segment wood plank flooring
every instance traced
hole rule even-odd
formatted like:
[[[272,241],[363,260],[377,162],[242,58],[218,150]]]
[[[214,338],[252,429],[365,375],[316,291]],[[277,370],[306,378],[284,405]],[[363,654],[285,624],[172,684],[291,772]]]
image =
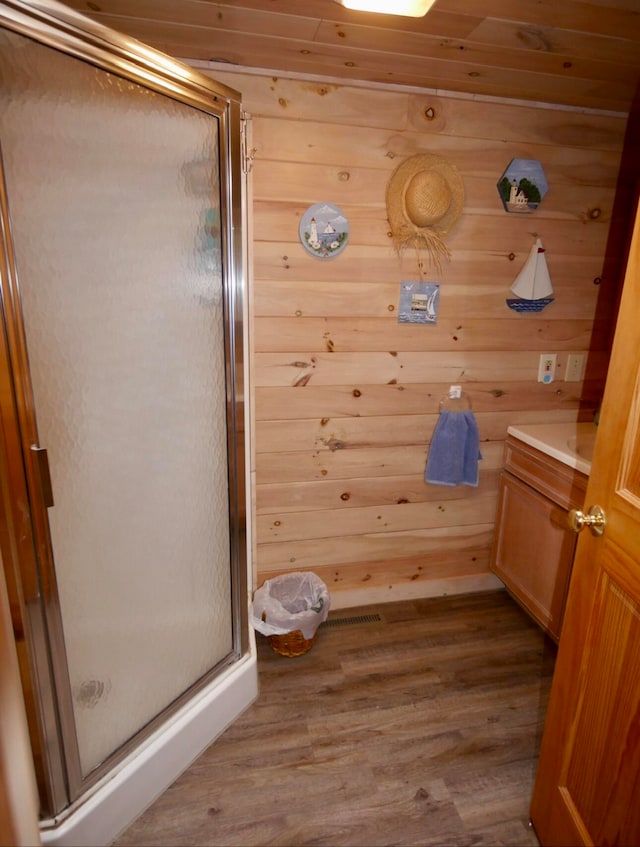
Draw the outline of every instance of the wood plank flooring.
[[[555,647],[504,591],[363,607],[332,613],[311,650],[302,657],[286,658],[273,652],[266,639],[258,634],[260,698],[114,843],[119,847],[209,845],[225,847],[328,845],[355,847],[367,845],[433,845],[439,847],[471,845],[538,845],[528,821],[528,809],[555,656]]]

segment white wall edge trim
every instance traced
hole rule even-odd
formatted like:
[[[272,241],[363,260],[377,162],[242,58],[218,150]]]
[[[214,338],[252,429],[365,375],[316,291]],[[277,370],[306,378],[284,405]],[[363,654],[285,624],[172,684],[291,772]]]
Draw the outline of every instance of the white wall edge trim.
[[[433,88],[385,83],[355,79],[351,80],[327,76],[287,71],[280,69],[268,69],[237,65],[229,63],[185,58],[181,57],[177,60],[191,67],[200,70],[270,77],[293,80],[331,84],[345,88],[363,88],[400,93],[429,95],[475,101],[566,112],[581,114],[625,118],[629,117],[627,112],[566,105],[532,100],[501,97],[493,95],[476,94]]]

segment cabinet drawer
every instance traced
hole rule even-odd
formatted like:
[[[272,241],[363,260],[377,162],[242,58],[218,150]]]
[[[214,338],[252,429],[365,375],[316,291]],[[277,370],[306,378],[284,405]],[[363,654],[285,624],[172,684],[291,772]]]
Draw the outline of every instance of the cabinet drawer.
[[[504,468],[549,498],[564,509],[582,508],[589,477],[579,471],[509,435],[505,441]]]

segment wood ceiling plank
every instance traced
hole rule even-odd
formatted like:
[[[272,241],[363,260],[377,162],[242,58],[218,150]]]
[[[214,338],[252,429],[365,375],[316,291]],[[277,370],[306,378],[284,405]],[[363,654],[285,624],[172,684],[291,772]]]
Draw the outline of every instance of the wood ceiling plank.
[[[253,33],[280,38],[292,38],[312,41],[320,21],[308,16],[279,14],[275,12],[241,8],[231,5],[209,3],[199,0],[134,0],[101,0],[99,12],[90,10],[84,0],[71,0],[68,5],[109,26],[112,19],[117,18],[121,24],[123,31],[127,31],[127,21],[131,20],[131,25],[142,26],[146,20],[151,27],[155,22],[180,27],[200,27],[217,32]]]
[[[246,67],[343,79],[539,101],[586,108],[628,111],[639,73],[637,42],[640,37],[640,15],[628,0],[605,4],[580,0],[486,0],[479,16],[477,0],[440,0],[426,17],[419,19],[351,12],[333,0],[308,0],[302,7],[298,0],[242,0],[224,3],[200,0],[68,0],[70,6],[103,23],[179,58],[230,63]]]
[[[318,29],[313,39],[316,44],[336,45],[347,48],[389,54],[392,62],[398,56],[445,60],[492,68],[517,69],[522,72],[557,74],[564,78],[581,78],[615,83],[635,80],[640,66],[640,51],[637,44],[628,67],[619,55],[612,57],[607,61],[561,53],[549,44],[547,50],[527,48],[518,42],[517,33],[510,41],[503,39],[487,46],[480,41],[470,40],[452,40],[420,34],[411,34],[365,27],[341,26],[331,23],[322,23]],[[624,42],[627,47],[632,42]]]
[[[268,0],[242,0],[242,3],[221,3],[214,0],[117,0],[101,0],[100,4],[83,0],[67,0],[66,4],[80,12],[97,20],[104,16],[118,15],[125,17],[169,21],[174,23],[208,25],[214,19],[225,22],[225,28],[256,31],[252,23],[265,16],[269,18],[267,31],[286,33],[292,27],[297,27],[300,34],[326,20],[337,24],[364,25],[382,29],[396,29],[400,31],[428,33],[449,38],[466,38],[482,21],[484,16],[443,13],[434,9],[429,15],[422,19],[354,12],[345,8],[332,0],[318,0],[314,3],[306,2],[302,9],[299,0],[288,2],[278,2],[277,6]]]
[[[474,42],[533,51],[542,51],[570,58],[609,63],[613,61],[633,67],[640,68],[640,49],[637,41],[631,38],[616,38],[544,26],[524,25],[513,22],[487,18],[469,35],[469,40]]]
[[[449,60],[397,55],[392,57],[374,51],[352,50],[336,45],[330,48],[310,42],[210,30],[202,27],[179,27],[161,22],[105,17],[107,24],[174,56],[220,62],[320,76],[327,75],[381,83],[441,88],[447,90],[589,107],[626,111],[635,91],[635,79],[620,81],[615,85],[597,80],[568,78],[507,68],[498,68],[464,62],[454,56]]]
[[[483,0],[482,9],[484,17],[565,29],[626,39],[640,40],[640,16],[636,8],[620,8],[615,2],[600,6],[577,0],[495,0]],[[477,13],[478,0],[437,0],[439,10],[460,14],[472,14]]]
[[[612,6],[618,9],[623,9],[638,14],[638,4],[637,0],[588,0],[588,4],[604,8],[608,11]]]
[[[401,30],[409,32],[424,32],[451,37],[465,37],[485,16],[484,11],[480,15],[477,8],[462,14],[441,9],[438,4],[431,9],[428,15],[420,18],[360,12],[347,9],[335,0],[305,0],[303,9],[304,15],[320,21],[331,21]],[[279,14],[299,16],[301,12],[300,0],[277,0],[277,5],[271,0],[241,0],[232,4],[234,8],[254,9]],[[229,6],[229,3],[217,3],[221,6]],[[186,0],[175,0],[179,5]],[[216,0],[203,0],[203,2],[216,2]]]
[[[476,43],[470,41],[444,38],[441,33],[436,36],[373,26],[345,25],[330,21],[321,21],[305,16],[297,16],[250,10],[191,0],[183,0],[178,4],[173,0],[137,0],[134,17],[130,0],[105,0],[97,17],[106,21],[114,15],[123,19],[131,18],[131,26],[140,27],[146,20],[150,30],[154,22],[175,25],[176,31],[185,32],[182,27],[202,27],[211,31],[210,40],[223,39],[226,32],[242,33],[248,37],[290,39],[401,56],[411,56],[458,61],[489,67],[512,68],[517,65],[520,70],[542,73],[558,73],[565,77],[576,77],[614,82],[626,81],[631,75],[624,65],[622,50],[613,54],[615,61],[593,60],[583,53],[581,61],[564,68],[563,60],[572,59],[546,40],[547,50],[540,50],[540,39],[536,42],[538,49],[527,49],[515,32],[507,39],[499,35],[490,42],[492,49],[484,48],[482,40]],[[632,67],[640,67],[640,52],[635,46]],[[248,57],[242,64],[251,65]]]

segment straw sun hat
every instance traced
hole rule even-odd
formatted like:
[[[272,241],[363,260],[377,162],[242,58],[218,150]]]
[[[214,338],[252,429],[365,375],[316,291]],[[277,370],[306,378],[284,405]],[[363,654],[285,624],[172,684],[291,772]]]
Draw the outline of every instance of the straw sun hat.
[[[440,257],[451,258],[443,239],[454,227],[461,215],[464,195],[462,179],[456,167],[445,159],[434,154],[417,154],[403,161],[393,173],[387,186],[386,197],[387,213],[393,242],[397,253],[409,246],[415,247],[419,254],[420,247],[429,250],[431,260],[440,270]]]

